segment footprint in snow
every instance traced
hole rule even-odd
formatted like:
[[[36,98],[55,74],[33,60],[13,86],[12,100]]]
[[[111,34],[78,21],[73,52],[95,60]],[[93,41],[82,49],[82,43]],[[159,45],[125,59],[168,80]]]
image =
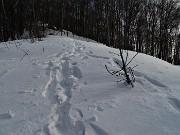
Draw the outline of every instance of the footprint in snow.
[[[94,131],[97,135],[108,135],[108,134],[105,130],[98,126],[94,124],[90,123],[90,125]]]
[[[98,120],[98,117],[95,115],[94,115],[89,119],[87,120],[90,122],[94,122]]]
[[[73,62],[72,64],[73,66],[77,65],[77,62]]]
[[[98,111],[103,111],[104,110],[102,106],[100,105],[98,105],[96,109]]]
[[[10,119],[14,117],[16,115],[10,111],[8,113],[2,114],[0,115],[0,119],[3,120]]]
[[[72,72],[73,76],[79,79],[81,79],[83,76],[81,70],[80,71],[79,67],[75,66],[72,67]]]
[[[23,94],[28,94],[26,93],[33,94],[34,95],[37,91],[37,89],[35,88],[33,89],[28,90],[30,91],[21,91],[18,93]]]
[[[7,69],[6,71],[0,72],[0,78],[1,78],[7,74],[8,73]]]
[[[168,102],[172,107],[173,108],[178,111],[180,112],[180,100],[176,98],[172,97],[170,97],[169,99],[168,97]]]
[[[93,58],[102,59],[104,59],[107,60],[111,58],[103,56],[94,55],[92,51],[90,51],[86,54],[89,56]]]
[[[88,56],[82,56],[81,59],[83,60],[87,60],[88,58]]]
[[[87,52],[90,54],[93,54],[93,52],[91,51]]]
[[[83,112],[81,110],[77,109],[78,112],[81,117],[82,119],[83,117]]]

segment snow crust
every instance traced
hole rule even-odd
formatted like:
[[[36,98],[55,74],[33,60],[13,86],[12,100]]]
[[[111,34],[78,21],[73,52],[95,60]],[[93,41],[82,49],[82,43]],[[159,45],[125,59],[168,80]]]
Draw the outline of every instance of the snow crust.
[[[105,64],[112,68],[118,68],[115,62],[119,57],[112,53],[118,53],[118,50],[81,38],[60,36],[49,36],[49,37],[31,44],[31,43],[25,40],[21,40],[3,43],[0,43],[0,135],[180,135],[180,67],[172,65],[159,59],[143,54],[139,54],[129,66],[139,65],[134,70],[136,81],[133,87],[124,85],[123,82],[115,84],[122,77],[113,77],[105,70]],[[129,60],[135,55],[135,52],[129,52]],[[25,53],[21,50],[28,51],[28,55],[23,57]]]

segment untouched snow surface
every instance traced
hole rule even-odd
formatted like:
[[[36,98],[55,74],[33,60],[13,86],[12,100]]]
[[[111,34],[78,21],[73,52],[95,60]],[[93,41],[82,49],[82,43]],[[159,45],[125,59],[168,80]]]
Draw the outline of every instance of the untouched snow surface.
[[[180,66],[174,66],[156,58],[139,53],[130,66],[139,65],[134,70],[136,80],[134,89],[130,86],[126,86],[122,83],[116,84],[120,77],[113,77],[105,70],[105,65],[111,68],[118,68],[114,61],[119,58],[114,54],[108,52],[118,53],[118,50],[107,47],[101,44],[79,40],[62,36],[51,36],[42,40],[31,44],[27,41],[22,40],[4,43],[0,43],[0,135],[180,135]],[[136,54],[130,51],[129,58],[131,58]],[[28,51],[28,55],[22,59],[25,53],[24,51]]]

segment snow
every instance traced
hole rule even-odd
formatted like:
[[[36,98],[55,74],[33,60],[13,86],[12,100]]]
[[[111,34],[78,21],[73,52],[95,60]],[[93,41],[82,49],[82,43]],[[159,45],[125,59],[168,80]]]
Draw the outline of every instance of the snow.
[[[139,65],[134,70],[136,81],[133,89],[131,86],[127,86],[121,82],[119,84],[115,83],[122,77],[115,77],[109,74],[106,70],[105,65],[116,70],[118,67],[115,61],[120,58],[112,53],[118,53],[118,50],[102,45],[90,40],[71,36],[72,37],[58,36],[50,36],[34,43],[31,43],[26,40],[20,40],[3,43],[0,43],[0,131],[0,135],[180,135],[180,129],[180,67],[172,65],[159,59],[139,53],[130,65],[131,66]],[[129,60],[137,53],[129,52]],[[24,55],[26,51],[29,55]]]

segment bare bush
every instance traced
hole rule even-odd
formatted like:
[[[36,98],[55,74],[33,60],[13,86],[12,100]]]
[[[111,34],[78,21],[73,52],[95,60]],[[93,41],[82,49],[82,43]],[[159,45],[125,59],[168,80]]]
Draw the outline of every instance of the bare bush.
[[[121,49],[119,49],[119,54],[113,53],[119,56],[121,60],[122,61],[118,60],[114,61],[118,66],[121,69],[111,69],[107,67],[109,66],[105,65],[107,71],[112,75],[118,76],[122,76],[124,78],[122,79],[116,82],[118,82],[118,83],[122,81],[124,81],[124,83],[125,83],[132,86],[133,88],[134,86],[134,84],[133,84],[135,81],[135,79],[133,71],[134,68],[138,66],[137,65],[133,67],[130,67],[129,65],[138,54],[137,52],[128,62],[129,55],[128,51],[124,51]],[[125,53],[125,55],[122,54]]]

